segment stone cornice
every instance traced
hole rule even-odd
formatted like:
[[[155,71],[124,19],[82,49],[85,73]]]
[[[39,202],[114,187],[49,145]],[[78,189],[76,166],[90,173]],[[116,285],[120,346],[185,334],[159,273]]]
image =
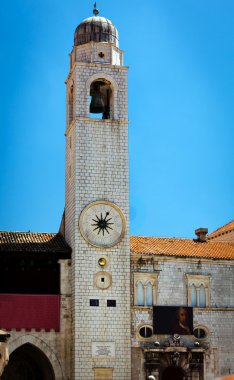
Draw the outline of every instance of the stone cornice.
[[[83,66],[88,67],[105,68],[112,68],[125,71],[128,71],[129,67],[130,66],[125,66],[113,65],[107,64],[93,63],[79,62],[75,62],[70,70],[68,75],[65,81],[65,85],[68,82],[72,74],[76,67]]]
[[[86,47],[90,45],[91,46],[103,46],[103,42],[97,42],[91,41],[86,43],[85,43],[81,45],[75,46],[74,45],[72,52],[75,49],[79,49],[83,47]],[[123,53],[125,52],[118,47],[113,44],[114,43],[109,42],[105,42],[104,44],[105,48],[106,46],[110,46],[117,50],[118,52]]]
[[[117,124],[121,125],[122,124],[129,124],[129,121],[127,120],[106,119],[93,119],[86,117],[80,117],[76,116],[70,124],[66,131],[65,132],[65,136],[67,136],[73,130],[76,125],[77,122],[89,122],[93,123],[110,125]]]
[[[216,311],[214,312],[234,312],[234,307],[227,308],[223,307],[213,307],[199,308],[193,307],[193,309],[196,313],[196,311],[207,313]],[[137,306],[133,305],[135,306],[131,306],[131,310],[134,311],[150,311],[150,313],[153,309],[153,307],[151,306]],[[154,305],[157,306],[168,306],[169,308],[169,305]]]
[[[154,262],[166,261],[179,262],[188,262],[196,263],[199,261],[203,263],[203,264],[207,263],[217,265],[225,265],[223,264],[230,265],[234,265],[234,260],[232,259],[218,258],[209,257],[211,258],[191,257],[187,256],[181,257],[174,255],[176,256],[169,256],[155,253],[149,254],[145,254],[135,253],[131,251],[131,262],[136,263],[140,260],[149,262],[153,259]]]

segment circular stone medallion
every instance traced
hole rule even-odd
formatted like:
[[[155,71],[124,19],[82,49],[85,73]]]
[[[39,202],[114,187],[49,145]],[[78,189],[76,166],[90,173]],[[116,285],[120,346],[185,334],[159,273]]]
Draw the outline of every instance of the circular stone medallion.
[[[99,272],[94,275],[94,286],[102,290],[107,289],[111,286],[112,282],[112,278],[111,274],[110,274],[106,272],[102,271],[103,272]]]
[[[118,244],[124,235],[125,227],[125,219],[123,214],[121,210],[114,204],[110,202],[106,201],[97,201],[91,203],[82,210],[79,221],[79,225],[80,231],[84,239],[92,245],[96,247],[103,248],[108,248]]]

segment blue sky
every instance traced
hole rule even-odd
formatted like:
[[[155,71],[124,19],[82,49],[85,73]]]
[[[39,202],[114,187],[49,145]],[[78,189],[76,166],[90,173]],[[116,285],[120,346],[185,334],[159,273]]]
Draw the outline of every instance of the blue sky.
[[[234,0],[168,0],[122,1],[114,2],[101,0],[97,4],[101,15],[111,19],[118,29],[120,37],[120,48],[125,51],[125,64],[129,66],[129,126],[131,235],[193,237],[195,228],[208,227],[210,232],[234,218],[234,173],[233,169],[234,111],[234,37]],[[92,1],[31,0],[13,1],[2,0],[1,5],[1,103],[1,135],[0,144],[1,166],[0,193],[0,229],[5,230],[54,232],[58,230],[64,206],[65,124],[65,81],[69,68],[68,55],[72,48],[74,31],[79,22],[92,14]]]

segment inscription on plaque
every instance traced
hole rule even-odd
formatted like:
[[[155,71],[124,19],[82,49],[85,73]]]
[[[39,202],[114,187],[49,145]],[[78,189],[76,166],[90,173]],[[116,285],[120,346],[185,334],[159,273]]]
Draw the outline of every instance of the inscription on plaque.
[[[95,357],[111,357],[109,358],[115,357],[115,343],[113,342],[92,342],[92,356]]]

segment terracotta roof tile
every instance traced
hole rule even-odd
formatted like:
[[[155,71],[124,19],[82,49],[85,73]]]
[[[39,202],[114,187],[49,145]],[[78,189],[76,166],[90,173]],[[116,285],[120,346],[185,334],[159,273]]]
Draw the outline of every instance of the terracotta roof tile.
[[[228,243],[209,241],[201,243],[191,239],[171,238],[152,237],[132,236],[130,239],[132,253],[145,254],[151,254],[167,256],[188,257],[196,257],[216,259],[234,259],[234,245]],[[71,250],[61,234],[25,232],[10,232],[0,231],[0,252],[26,252],[49,253],[57,253],[68,258],[70,255]]]
[[[49,253],[55,253],[69,257],[70,255],[70,248],[65,241],[62,235],[58,233],[46,233],[24,232],[12,232],[0,231],[0,252],[26,252]]]
[[[192,239],[172,238],[148,237],[136,236],[132,236],[130,239],[131,249],[132,253],[145,254],[151,254],[168,256],[187,257],[209,258],[214,259],[234,259],[234,246],[228,243],[208,241],[202,243]]]
[[[214,236],[220,235],[221,233],[234,230],[234,220],[232,220],[232,221],[217,229],[210,234],[209,233],[208,238],[212,238]]]

